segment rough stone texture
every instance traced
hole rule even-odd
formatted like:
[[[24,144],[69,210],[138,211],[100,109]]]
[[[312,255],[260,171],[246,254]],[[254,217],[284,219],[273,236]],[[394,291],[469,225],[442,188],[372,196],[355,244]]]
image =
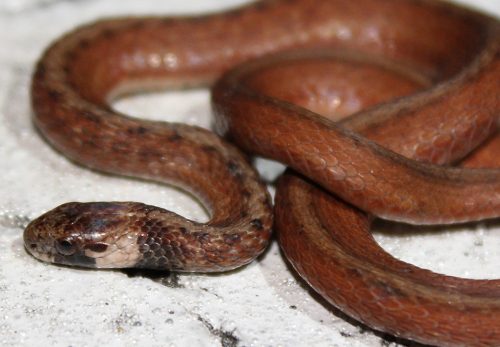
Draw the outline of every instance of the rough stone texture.
[[[200,205],[177,189],[120,178],[100,175],[74,165],[55,152],[42,141],[31,125],[27,87],[34,62],[46,45],[53,39],[75,25],[108,15],[150,13],[191,13],[217,9],[242,3],[242,0],[186,0],[156,1],[108,0],[104,1],[34,0],[8,0],[0,2],[0,65],[0,152],[2,177],[0,191],[0,346],[144,346],[220,345],[225,346],[306,345],[355,346],[397,345],[393,338],[366,329],[325,304],[292,274],[284,262],[275,242],[259,260],[242,269],[221,275],[171,275],[157,273],[79,270],[42,264],[28,255],[22,245],[22,229],[30,219],[58,204],[69,201],[114,200],[135,200],[158,205],[197,220],[205,220],[206,216]],[[498,222],[475,225],[468,228],[424,229],[382,225],[376,236],[386,249],[399,258],[438,272],[473,278],[500,278],[500,227]],[[130,98],[118,102],[115,107],[131,114],[210,126],[210,117],[207,91],[191,91],[159,94]],[[500,0],[460,0],[500,15]],[[259,165],[269,178],[275,168],[263,160]]]

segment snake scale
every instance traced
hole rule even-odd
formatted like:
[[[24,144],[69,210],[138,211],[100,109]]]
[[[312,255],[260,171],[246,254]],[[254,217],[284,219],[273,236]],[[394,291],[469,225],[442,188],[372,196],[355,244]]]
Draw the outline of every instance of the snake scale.
[[[140,267],[205,272],[230,270],[250,262],[266,248],[274,226],[285,255],[300,275],[329,302],[356,319],[376,329],[424,343],[447,346],[500,346],[500,280],[469,280],[436,274],[396,260],[379,247],[369,232],[374,216],[413,224],[458,223],[499,217],[500,213],[500,173],[497,168],[500,139],[495,134],[500,123],[500,23],[494,18],[440,1],[420,0],[267,0],[216,14],[188,17],[130,17],[102,20],[80,27],[56,40],[41,56],[33,76],[31,91],[35,125],[46,140],[56,149],[75,162],[100,171],[178,185],[197,196],[211,213],[208,223],[193,222],[164,209],[135,202],[66,203],[31,221],[23,234],[27,251],[40,260],[84,267]],[[184,88],[211,86],[216,131],[234,144],[206,130],[188,125],[134,119],[113,109],[110,102],[121,95],[163,88]],[[246,156],[239,151],[275,159],[291,167],[278,182],[274,210],[268,192]],[[483,142],[488,142],[461,163],[466,167],[438,166],[458,163]]]

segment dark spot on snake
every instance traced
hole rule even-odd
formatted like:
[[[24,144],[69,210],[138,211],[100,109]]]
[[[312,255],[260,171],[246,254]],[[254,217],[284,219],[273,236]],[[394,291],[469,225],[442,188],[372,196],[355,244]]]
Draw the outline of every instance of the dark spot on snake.
[[[64,72],[67,76],[71,71],[71,65],[67,63],[65,64],[64,64],[62,69],[63,69]]]
[[[116,32],[110,29],[106,29],[102,31],[102,37],[106,39],[110,39],[114,37],[116,34]]]
[[[90,44],[88,39],[82,39],[79,43],[79,47],[83,49],[88,48]]]
[[[135,135],[135,134],[139,135],[143,135],[149,132],[149,129],[146,128],[142,126],[138,126],[140,127],[130,128],[129,128],[126,130],[129,135]]]
[[[186,228],[184,227],[180,227],[179,230],[182,234],[186,234],[188,232]]]
[[[79,203],[67,203],[62,205],[57,208],[58,209],[69,219],[73,219],[82,213],[84,209],[84,205]]]
[[[91,243],[93,244],[86,245],[85,248],[93,252],[100,253],[104,252],[108,249],[108,245],[104,243]]]
[[[228,235],[224,235],[224,242],[229,245],[231,245],[237,243],[241,241],[241,236],[237,234],[230,234]]]
[[[49,89],[48,94],[52,101],[57,102],[59,102],[61,98],[62,94],[59,92],[55,90],[50,90]]]
[[[239,167],[234,161],[230,160],[226,165],[228,169],[232,176],[237,177],[241,176],[241,174],[239,170]]]
[[[210,242],[210,235],[208,233],[204,232],[205,233],[199,233],[197,236],[199,242],[201,243],[205,243]]]
[[[259,230],[263,229],[263,225],[261,220],[259,219],[253,219],[250,223],[251,225]]]
[[[243,190],[242,193],[243,196],[247,198],[248,198],[252,195],[251,194],[248,190]]]
[[[182,140],[182,138],[178,133],[174,131],[168,138],[169,141],[173,142],[177,142],[181,140]]]
[[[79,114],[81,117],[91,122],[99,124],[101,121],[99,117],[93,113],[89,111],[81,111]]]
[[[207,145],[205,145],[201,147],[202,150],[207,153],[213,153],[217,151],[215,147]]]
[[[350,137],[352,138],[353,146],[357,148],[361,144],[361,140],[360,137],[355,135],[355,136]]]

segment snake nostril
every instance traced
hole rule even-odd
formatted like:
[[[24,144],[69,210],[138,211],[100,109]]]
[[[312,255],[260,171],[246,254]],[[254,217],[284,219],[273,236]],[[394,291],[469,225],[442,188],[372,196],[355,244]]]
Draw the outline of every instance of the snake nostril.
[[[37,247],[36,243],[31,243],[30,246],[31,249],[35,249]]]

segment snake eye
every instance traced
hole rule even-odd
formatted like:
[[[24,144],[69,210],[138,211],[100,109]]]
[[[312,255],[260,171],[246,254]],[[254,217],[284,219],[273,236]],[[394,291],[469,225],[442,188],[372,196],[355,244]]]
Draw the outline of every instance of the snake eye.
[[[75,253],[76,249],[76,247],[72,241],[68,239],[61,239],[63,240],[58,240],[56,244],[56,248],[59,253],[63,255],[71,255]]]

